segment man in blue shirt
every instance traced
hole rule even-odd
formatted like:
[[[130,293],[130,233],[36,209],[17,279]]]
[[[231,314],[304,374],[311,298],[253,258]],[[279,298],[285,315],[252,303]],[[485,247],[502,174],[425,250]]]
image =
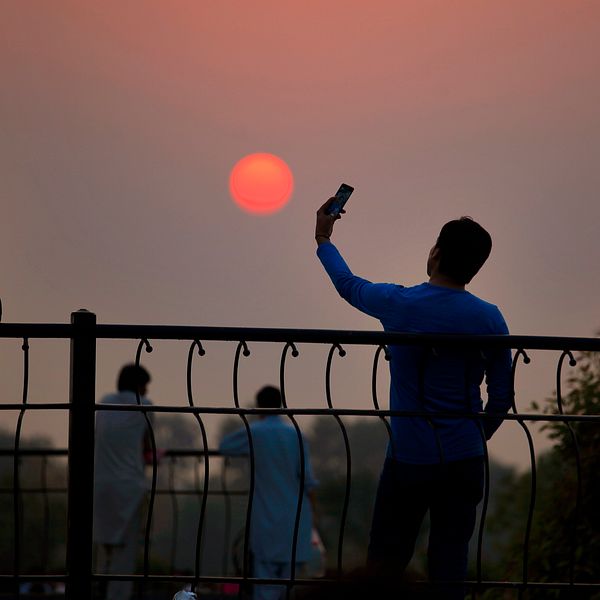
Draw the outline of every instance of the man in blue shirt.
[[[297,432],[284,416],[266,413],[250,425],[254,463],[255,482],[250,525],[250,548],[252,563],[252,575],[257,578],[289,578],[291,574],[291,565],[294,529],[301,486],[301,462],[300,445]],[[297,573],[310,558],[312,521],[312,491],[316,485],[310,463],[307,443],[303,438],[304,467],[303,495],[295,558]],[[247,430],[243,428],[224,437],[219,446],[220,452],[227,456],[245,456],[251,454]],[[281,395],[279,389],[267,385],[258,392],[256,402],[258,408],[281,408]],[[285,585],[255,585],[252,600],[278,600],[285,596]]]
[[[391,419],[392,434],[376,497],[369,549],[369,563],[374,570],[383,574],[397,574],[405,569],[412,557],[417,536],[426,512],[430,513],[428,560],[429,577],[433,581],[463,581],[467,570],[468,544],[474,529],[477,507],[483,492],[483,446],[502,422],[497,419],[482,419],[480,423],[473,419],[456,417],[436,418],[435,412],[479,412],[483,409],[480,386],[485,376],[488,398],[484,411],[493,414],[504,414],[512,404],[511,350],[472,352],[448,349],[426,350],[417,346],[391,346],[390,408],[394,410],[427,411],[432,417],[395,417]],[[466,217],[445,224],[427,259],[428,282],[411,287],[392,284],[372,283],[353,274],[330,239],[337,217],[326,214],[333,197],[318,210],[316,228],[317,254],[339,294],[356,308],[380,320],[386,331],[451,334],[508,334],[507,326],[498,308],[467,292],[465,288],[487,259],[491,250],[491,237],[479,224]],[[461,585],[450,585],[441,592],[443,598],[462,599],[465,593]]]

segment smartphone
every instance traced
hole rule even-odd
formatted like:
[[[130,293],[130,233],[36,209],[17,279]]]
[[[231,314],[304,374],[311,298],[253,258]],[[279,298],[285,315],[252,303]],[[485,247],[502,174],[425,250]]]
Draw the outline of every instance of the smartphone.
[[[350,196],[354,190],[352,186],[342,183],[335,195],[336,200],[332,202],[329,208],[328,213],[330,215],[337,216],[341,211],[345,205]]]

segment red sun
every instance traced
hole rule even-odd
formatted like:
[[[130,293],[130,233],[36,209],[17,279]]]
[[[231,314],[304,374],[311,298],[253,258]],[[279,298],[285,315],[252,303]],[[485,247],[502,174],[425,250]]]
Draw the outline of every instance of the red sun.
[[[246,156],[237,162],[231,172],[229,181],[230,193],[237,204],[247,212],[265,215],[273,213],[283,208],[290,198],[293,188],[293,176],[287,164],[277,156],[267,153],[255,153]]]

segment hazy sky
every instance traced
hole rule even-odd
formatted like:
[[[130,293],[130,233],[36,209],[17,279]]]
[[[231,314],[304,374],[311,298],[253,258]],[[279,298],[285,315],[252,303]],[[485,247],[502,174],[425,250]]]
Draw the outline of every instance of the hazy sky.
[[[100,322],[360,329],[378,329],[380,325],[339,300],[314,255],[314,211],[344,180],[357,188],[344,219],[336,228],[335,241],[356,273],[372,280],[414,284],[424,281],[426,256],[443,222],[467,213],[487,227],[495,240],[492,257],[470,290],[500,306],[514,334],[592,336],[599,328],[600,271],[597,242],[600,217],[600,3],[589,0],[426,0],[180,1],[66,1],[0,0],[0,170],[2,286],[5,322],[66,322],[72,310],[85,307],[97,313]],[[227,180],[231,167],[245,154],[263,151],[280,155],[293,170],[296,186],[290,205],[270,218],[243,213],[229,198]],[[67,345],[33,341],[31,400],[63,400],[67,389]],[[185,345],[159,345],[147,362],[155,375],[152,398],[165,403],[184,403]],[[232,347],[217,347],[197,371],[199,402],[229,405]],[[323,349],[306,350],[292,369],[289,393],[297,405],[323,406]],[[371,355],[359,352],[345,359],[336,388],[340,405],[367,406]],[[552,357],[539,357],[523,380],[519,401],[522,407],[554,388]],[[98,394],[111,391],[117,366],[134,356],[135,344],[128,342],[99,348]],[[2,342],[4,402],[19,400],[18,343]],[[242,399],[247,404],[263,378],[277,382],[276,349],[247,370]],[[45,432],[62,442],[66,420],[46,415],[26,418],[26,433]],[[505,432],[494,442],[493,451],[504,460],[517,460],[522,448]]]

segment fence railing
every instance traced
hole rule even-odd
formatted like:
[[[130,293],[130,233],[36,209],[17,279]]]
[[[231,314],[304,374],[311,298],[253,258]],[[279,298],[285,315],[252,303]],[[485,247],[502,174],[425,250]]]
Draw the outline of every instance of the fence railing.
[[[600,352],[600,340],[595,338],[512,336],[470,336],[322,330],[97,324],[95,315],[86,311],[72,313],[71,324],[0,324],[0,338],[22,339],[23,365],[22,402],[0,404],[0,411],[19,411],[13,448],[8,452],[13,458],[12,494],[13,498],[14,558],[11,572],[0,574],[0,584],[12,585],[18,598],[20,582],[36,580],[64,581],[68,599],[92,598],[93,583],[114,579],[129,579],[139,583],[140,594],[154,582],[179,582],[192,584],[239,583],[243,588],[251,583],[272,583],[276,581],[253,578],[247,561],[251,501],[248,501],[242,575],[201,575],[199,554],[205,526],[206,500],[213,453],[209,449],[204,419],[209,415],[237,415],[248,429],[248,417],[265,413],[265,409],[243,408],[239,404],[238,373],[241,359],[249,355],[253,344],[280,345],[279,374],[283,406],[268,412],[286,416],[297,431],[299,445],[303,444],[296,416],[328,416],[336,420],[345,443],[346,480],[344,501],[341,513],[335,574],[321,583],[336,583],[343,573],[343,547],[352,478],[352,458],[343,417],[378,417],[389,431],[389,417],[433,417],[429,411],[395,411],[383,409],[377,395],[379,362],[387,357],[387,348],[394,345],[415,346],[428,350],[446,348],[472,351],[506,348],[514,349],[513,384],[520,365],[529,362],[528,350],[556,351],[557,414],[519,413],[516,404],[508,415],[473,413],[435,413],[436,418],[464,418],[477,420],[499,418],[518,423],[527,442],[531,472],[531,483],[523,544],[521,577],[517,580],[490,581],[484,578],[482,563],[482,545],[490,488],[487,446],[485,452],[486,474],[482,516],[477,535],[476,578],[468,583],[474,598],[482,590],[495,587],[518,590],[519,597],[529,589],[570,590],[600,593],[600,583],[576,581],[576,557],[574,536],[565,542],[571,544],[569,579],[562,582],[533,581],[528,574],[531,528],[535,508],[538,483],[536,476],[537,462],[534,441],[528,425],[534,422],[560,422],[570,429],[573,441],[577,482],[580,487],[581,468],[574,423],[586,423],[600,430],[600,414],[563,414],[560,383],[565,360],[574,365],[574,352]],[[104,410],[190,414],[196,419],[203,450],[197,455],[201,461],[203,476],[198,483],[200,501],[194,573],[187,575],[153,574],[150,567],[149,539],[156,496],[166,492],[157,487],[156,441],[151,435],[153,453],[152,484],[145,530],[143,574],[117,576],[98,573],[94,568],[92,525],[93,503],[94,425],[96,412]],[[66,558],[65,574],[35,576],[22,574],[20,560],[22,542],[22,491],[20,483],[20,459],[30,451],[20,447],[23,417],[27,411],[69,411]],[[96,404],[95,396],[97,340],[138,340],[135,364],[140,364],[142,353],[152,351],[152,344],[162,340],[176,340],[189,344],[187,366],[188,406]],[[70,339],[70,403],[29,403],[29,347],[32,339]],[[196,356],[205,353],[203,342],[232,342],[232,393],[230,406],[206,407],[195,403],[192,385],[192,367]],[[299,344],[324,345],[329,348],[325,369],[325,400],[323,408],[289,407],[286,398],[286,365],[290,356],[297,356]],[[371,406],[358,409],[334,407],[331,391],[331,366],[336,355],[343,356],[346,348],[354,346],[373,348]],[[290,592],[295,586],[315,583],[296,576],[293,559],[291,576],[282,582]],[[299,496],[293,546],[297,540],[301,500]],[[251,453],[249,498],[253,495],[253,457]]]
[[[155,492],[155,499],[163,497],[169,500],[168,517],[171,524],[169,528],[168,559],[165,566],[168,573],[174,574],[181,570],[177,562],[178,542],[185,524],[180,521],[181,501],[191,497],[200,503],[205,494],[229,505],[233,497],[247,499],[248,489],[244,487],[231,489],[227,483],[232,459],[223,455],[217,450],[171,449],[161,449],[158,463],[159,471],[163,471],[162,484],[158,482]],[[41,526],[41,535],[35,542],[37,553],[41,557],[40,564],[44,568],[50,563],[51,545],[51,523],[52,499],[59,497],[66,498],[69,490],[66,479],[56,474],[63,472],[69,453],[67,448],[38,447],[34,448],[20,448],[16,454],[14,448],[0,448],[0,460],[18,458],[19,470],[26,470],[31,482],[14,487],[12,480],[0,485],[0,498],[7,498],[12,501],[20,496],[21,506],[25,504],[24,500],[37,497],[42,506],[42,514],[37,516]],[[230,508],[224,512],[222,555],[219,560],[224,574],[230,573],[232,530],[232,512]],[[220,460],[218,487],[213,483],[208,490],[204,489],[201,482],[204,458],[207,454],[212,461]],[[47,573],[38,573],[34,579],[48,581]],[[35,468],[27,468],[26,461],[37,461]],[[23,530],[23,509],[21,509],[19,530]],[[100,572],[100,566],[95,556],[94,567],[96,572]],[[151,494],[149,490],[147,501],[151,501]],[[190,459],[194,463],[190,470]]]

